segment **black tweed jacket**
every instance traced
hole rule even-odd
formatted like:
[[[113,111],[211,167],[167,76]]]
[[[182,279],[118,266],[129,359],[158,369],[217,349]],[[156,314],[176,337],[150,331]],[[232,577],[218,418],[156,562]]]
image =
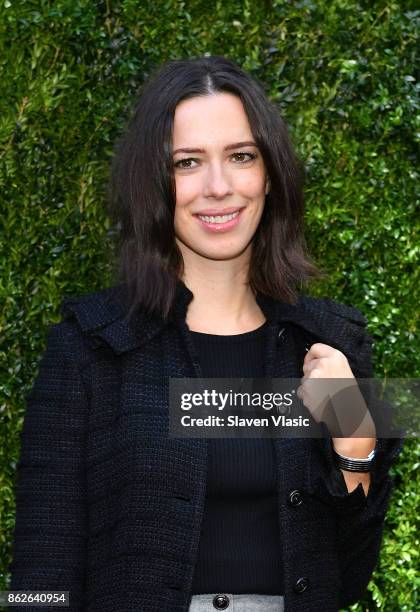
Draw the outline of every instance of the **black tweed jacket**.
[[[63,320],[49,329],[47,347],[41,361],[39,373],[27,400],[16,489],[16,516],[10,589],[70,591],[70,612],[188,612],[206,490],[207,439],[168,439],[168,378],[201,376],[186,322],[186,312],[193,295],[180,281],[172,319],[166,322],[157,317],[141,315],[128,323],[123,285],[63,300]],[[402,447],[401,439],[379,440],[371,485],[367,499],[361,485],[348,494],[341,472],[335,468],[328,439],[286,439],[275,440],[277,463],[278,514],[285,571],[285,612],[334,612],[362,597],[378,559],[385,515],[393,483],[388,471]],[[265,370],[267,377],[301,377],[305,348],[318,341],[334,346],[345,354],[356,377],[372,377],[370,336],[365,331],[365,320],[358,310],[329,300],[302,296],[294,307],[258,294],[257,299],[269,322]],[[11,609],[27,612],[44,609],[34,606]]]

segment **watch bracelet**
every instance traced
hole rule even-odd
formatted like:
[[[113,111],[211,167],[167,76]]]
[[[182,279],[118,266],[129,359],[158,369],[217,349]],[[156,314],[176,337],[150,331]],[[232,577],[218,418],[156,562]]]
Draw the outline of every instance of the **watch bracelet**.
[[[337,452],[332,444],[333,453],[335,457],[336,463],[339,468],[347,471],[358,472],[369,472],[373,464],[376,452],[376,444],[374,449],[370,452],[367,458],[353,458],[342,455]]]

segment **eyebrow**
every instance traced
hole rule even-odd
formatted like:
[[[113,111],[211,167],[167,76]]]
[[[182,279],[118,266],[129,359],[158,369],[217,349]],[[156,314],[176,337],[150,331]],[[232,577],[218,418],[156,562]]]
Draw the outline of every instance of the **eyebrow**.
[[[247,146],[257,146],[256,142],[250,141],[241,141],[243,142],[239,142],[228,145],[224,148],[225,151]],[[195,148],[178,148],[173,152],[174,156],[175,154],[180,152],[189,153],[205,153],[205,149]]]

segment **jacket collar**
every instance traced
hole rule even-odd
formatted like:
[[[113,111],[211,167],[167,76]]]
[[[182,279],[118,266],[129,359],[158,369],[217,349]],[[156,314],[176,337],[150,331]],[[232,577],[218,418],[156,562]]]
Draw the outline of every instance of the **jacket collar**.
[[[95,292],[67,298],[62,301],[61,310],[65,317],[75,317],[81,330],[92,339],[92,345],[99,345],[104,342],[110,346],[116,354],[120,354],[144,345],[163,330],[168,323],[158,316],[138,312],[130,322],[127,317],[128,307],[127,294],[124,283]],[[363,334],[366,321],[359,311],[353,308],[326,298],[320,299],[300,295],[296,304],[289,304],[258,292],[256,296],[257,302],[273,329],[280,323],[289,322],[299,326],[316,338],[316,341],[324,342],[347,353],[356,355],[358,345]],[[175,322],[180,319],[185,321],[189,304],[193,298],[193,292],[179,279],[176,289],[176,295],[171,322]]]

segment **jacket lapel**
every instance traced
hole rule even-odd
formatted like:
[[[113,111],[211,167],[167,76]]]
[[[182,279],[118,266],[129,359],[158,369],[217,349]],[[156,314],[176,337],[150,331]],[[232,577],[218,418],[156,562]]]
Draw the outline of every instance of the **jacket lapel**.
[[[135,349],[145,344],[161,331],[165,324],[160,317],[138,313],[130,322],[127,316],[128,306],[126,289],[123,283],[106,289],[78,296],[68,297],[63,300],[61,310],[64,316],[74,316],[83,332],[88,336],[92,347],[98,347],[107,344],[118,355]]]

